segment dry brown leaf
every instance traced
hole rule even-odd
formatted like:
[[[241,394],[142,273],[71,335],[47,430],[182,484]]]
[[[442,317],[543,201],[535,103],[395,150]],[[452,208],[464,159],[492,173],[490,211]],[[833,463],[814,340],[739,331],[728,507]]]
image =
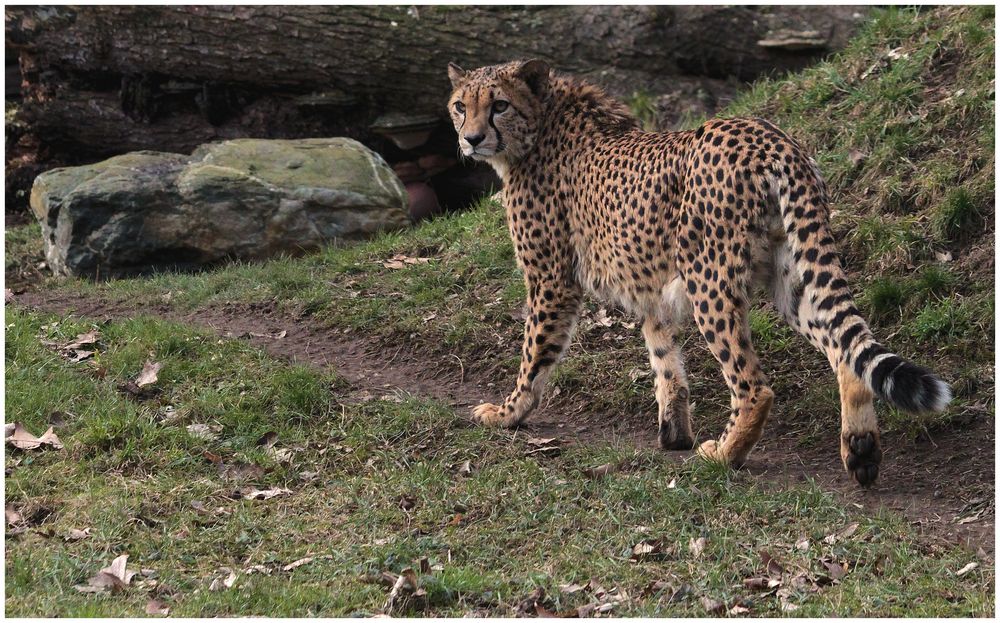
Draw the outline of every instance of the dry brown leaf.
[[[594,479],[600,478],[612,473],[617,470],[616,466],[610,463],[606,463],[596,467],[588,468],[583,470],[583,474],[589,478]]]
[[[5,303],[9,303],[13,301],[15,297],[14,293],[11,289],[5,288]]]
[[[146,615],[168,615],[170,611],[170,608],[166,606],[163,602],[157,599],[152,599],[147,604],[145,608]]]
[[[90,346],[96,344],[100,335],[97,330],[93,329],[91,331],[77,335],[76,339],[61,346],[61,349],[68,352],[77,350],[84,346]]]
[[[8,526],[13,525],[20,523],[23,519],[22,515],[18,511],[11,507],[7,506],[5,509],[5,519]]]
[[[274,431],[268,431],[257,440],[256,445],[261,447],[268,448],[274,446],[278,439],[278,433]]]
[[[769,577],[780,579],[784,570],[781,564],[774,559],[768,551],[765,550],[761,552],[761,563]]]
[[[383,609],[384,611],[389,612],[402,595],[409,593],[416,594],[419,589],[418,578],[412,568],[403,569],[393,585]]]
[[[629,560],[632,562],[637,562],[664,557],[671,553],[672,548],[664,548],[661,540],[651,539],[646,539],[634,545]]]
[[[728,610],[728,616],[740,616],[749,613],[750,609],[741,605],[737,604]]]
[[[101,570],[95,575],[89,579],[87,585],[78,585],[73,587],[80,592],[102,592],[106,590],[117,592],[126,589],[137,572],[127,570],[128,554],[123,554],[113,560],[110,566]]]
[[[383,266],[390,269],[400,269],[404,268],[408,265],[425,264],[429,263],[431,258],[421,257],[411,257],[401,254],[394,255],[390,260],[382,262]]]
[[[808,551],[810,544],[810,540],[806,537],[801,537],[795,544],[795,548],[800,551]]]
[[[70,362],[74,363],[78,363],[82,361],[86,360],[94,356],[96,352],[79,349],[73,351],[72,354],[66,355],[66,357]]]
[[[310,563],[314,561],[316,557],[308,556],[288,564],[282,567],[282,571],[291,571],[299,567]]]
[[[557,438],[537,438],[533,437],[526,440],[526,443],[529,445],[541,447],[551,445],[555,442],[557,442]]]
[[[706,537],[699,537],[697,538],[692,538],[689,543],[689,550],[694,558],[699,558],[703,552],[706,544]]]
[[[76,541],[84,539],[89,537],[91,533],[91,528],[86,528],[82,530],[78,529],[71,529],[67,535],[64,539],[66,541]]]
[[[750,577],[743,580],[744,587],[753,590],[767,590],[778,586],[781,584],[780,580],[773,579],[765,577]]]
[[[163,364],[158,362],[153,362],[147,360],[144,365],[142,370],[135,381],[136,386],[140,388],[155,383],[158,379],[158,373],[162,368]]]
[[[784,598],[779,598],[780,606],[781,611],[786,612],[793,612],[799,609],[799,606],[793,603],[788,601]]]
[[[847,565],[838,561],[824,560],[822,562],[827,571],[834,582],[838,582],[846,576],[847,572]]]
[[[579,592],[585,589],[585,587],[578,584],[572,583],[570,584],[563,584],[559,585],[560,592],[569,595]]]
[[[193,436],[206,441],[215,441],[222,429],[222,425],[212,425],[200,423],[197,423],[186,426],[186,430]]]
[[[720,614],[726,610],[726,607],[724,603],[718,600],[705,596],[700,598],[700,603],[707,612],[711,614]]]
[[[209,591],[215,592],[231,588],[235,585],[237,578],[237,572],[229,567],[223,567],[218,570],[228,574],[225,578],[214,578],[209,587]]]
[[[849,160],[851,161],[852,165],[856,167],[866,160],[869,155],[857,149],[851,149],[848,155]]]
[[[12,428],[5,427],[6,442],[16,448],[24,450],[37,449],[46,446],[56,449],[62,449],[63,445],[57,436],[54,432],[54,428],[50,426],[44,434],[40,437],[36,437],[24,428],[22,424],[15,422]]]
[[[286,448],[267,447],[264,452],[274,460],[280,463],[291,463],[293,458],[293,450]]]
[[[277,487],[272,489],[262,490],[254,489],[244,495],[244,499],[251,500],[265,500],[284,495],[292,495],[292,490],[285,488]]]
[[[961,569],[955,573],[956,577],[961,577],[974,570],[979,566],[977,562],[970,562]]]
[[[824,543],[832,545],[849,537],[855,533],[859,527],[859,523],[852,523],[839,532],[828,535],[823,539]]]

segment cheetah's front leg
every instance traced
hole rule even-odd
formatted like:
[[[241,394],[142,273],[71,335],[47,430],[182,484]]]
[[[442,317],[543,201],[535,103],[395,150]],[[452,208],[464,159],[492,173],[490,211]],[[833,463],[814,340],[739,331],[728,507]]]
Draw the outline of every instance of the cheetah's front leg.
[[[577,322],[581,298],[579,286],[563,283],[539,282],[535,284],[529,283],[528,312],[525,325],[521,364],[515,389],[500,406],[484,403],[472,409],[474,418],[485,425],[507,427],[514,427],[521,423],[539,402],[545,382],[567,347]]]
[[[674,340],[675,328],[654,317],[645,318],[642,330],[649,353],[651,367],[654,374],[655,393],[658,406],[658,445],[665,450],[687,450],[692,448],[694,443],[688,403],[689,391],[680,350]]]

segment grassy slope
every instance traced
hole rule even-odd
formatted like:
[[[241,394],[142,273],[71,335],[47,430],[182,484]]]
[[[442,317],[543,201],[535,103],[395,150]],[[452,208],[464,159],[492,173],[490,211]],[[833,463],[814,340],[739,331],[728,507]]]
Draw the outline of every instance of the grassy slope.
[[[75,543],[26,535],[8,542],[7,612],[25,614],[138,613],[145,600],[137,593],[113,599],[78,595],[71,588],[123,550],[158,572],[179,594],[171,599],[177,614],[373,612],[386,590],[358,582],[359,573],[405,567],[421,555],[452,562],[429,583],[433,613],[458,613],[482,607],[495,614],[507,613],[537,583],[558,599],[557,583],[594,577],[635,594],[652,578],[693,585],[697,597],[736,598],[762,547],[816,568],[819,550],[802,554],[790,546],[800,535],[828,535],[849,521],[833,500],[813,490],[765,493],[699,464],[680,466],[625,448],[571,450],[554,459],[526,459],[519,441],[463,426],[457,416],[437,404],[380,402],[329,411],[343,390],[335,379],[278,364],[241,344],[219,343],[189,330],[143,319],[105,326],[107,379],[93,379],[40,348],[36,337],[45,318],[8,312],[8,411],[39,433],[52,409],[72,410],[63,453],[9,457],[7,501],[22,509],[53,507],[43,526],[58,531],[93,526],[95,537]],[[889,413],[887,426],[955,425],[993,412],[993,83],[993,15],[981,8],[885,13],[840,57],[801,74],[760,84],[726,114],[765,114],[815,150],[832,188],[836,227],[856,291],[880,334],[897,351],[935,364],[959,389],[958,405],[939,420],[923,423]],[[366,243],[299,258],[108,284],[48,283],[47,287],[145,303],[194,307],[230,301],[277,301],[335,326],[457,353],[505,385],[517,363],[520,321],[512,317],[524,294],[501,215],[493,204]],[[959,554],[917,546],[898,520],[862,520],[861,536],[831,553],[860,565],[843,584],[807,598],[798,614],[865,613],[991,613],[993,568],[957,579],[951,572],[969,562]],[[754,334],[779,396],[781,417],[822,443],[834,443],[828,423],[837,419],[836,388],[822,358],[779,322],[766,306],[754,311]],[[585,325],[554,381],[558,388],[587,397],[594,409],[652,413],[648,377],[631,382],[628,372],[645,368],[644,348],[634,331]],[[254,484],[286,484],[296,495],[265,502],[235,502],[224,495],[239,484],[223,482],[199,453],[203,450],[265,464],[270,470]],[[728,402],[715,365],[697,340],[688,341],[689,370],[703,437],[719,430]],[[288,574],[242,577],[236,592],[208,593],[208,578],[218,567],[290,562],[308,552],[334,555]],[[113,385],[136,373],[148,352],[165,361],[164,394],[157,403],[136,405],[115,394]],[[641,538],[640,525],[682,547],[675,559],[629,566],[625,551]],[[40,250],[37,225],[7,233],[7,270],[29,269]],[[257,437],[274,429],[285,447],[313,442],[289,467],[274,463],[253,446]],[[636,464],[627,472],[596,483],[583,478],[578,469],[612,460]],[[180,424],[222,424],[218,442],[198,442]],[[380,263],[397,253],[434,258],[430,263],[392,271]],[[686,555],[687,540],[702,530],[711,538],[704,562]],[[232,510],[232,515],[205,518],[190,509],[193,499]],[[458,501],[476,521],[467,528],[446,526]],[[471,478],[455,479],[448,466],[469,458],[477,465]],[[630,612],[663,612],[667,605],[652,598],[630,606]],[[409,516],[395,505],[402,494],[422,500]],[[170,403],[182,414],[179,422],[165,423],[157,414]],[[350,447],[349,459],[318,453],[333,444]],[[703,613],[694,597],[669,612]],[[665,483],[676,475],[680,496],[665,495]],[[776,612],[774,598],[767,598],[753,612]],[[301,471],[320,471],[317,482],[300,483]],[[71,338],[83,325],[54,329]],[[867,156],[856,166],[850,163],[852,149]],[[943,263],[934,254],[947,251],[955,258]]]
[[[545,607],[563,612],[594,601],[586,592],[562,596],[558,585],[595,579],[605,588],[622,590],[632,598],[614,608],[618,614],[673,615],[705,614],[702,596],[749,608],[754,614],[781,614],[778,598],[745,588],[742,580],[765,573],[760,556],[765,549],[786,568],[785,586],[798,574],[829,575],[823,561],[848,563],[849,572],[839,584],[794,588],[787,597],[800,614],[988,615],[993,609],[991,568],[954,575],[973,558],[967,552],[920,545],[900,519],[855,517],[835,499],[810,486],[787,491],[763,491],[745,477],[695,460],[680,465],[656,451],[611,446],[567,448],[557,457],[526,456],[525,438],[472,426],[448,408],[429,402],[382,400],[347,406],[337,404],[344,387],[330,374],[278,364],[242,342],[220,340],[190,328],[145,318],[101,325],[100,378],[91,364],[70,364],[40,344],[39,337],[65,342],[91,324],[13,311],[7,317],[8,409],[38,433],[54,409],[69,412],[59,433],[67,447],[60,451],[7,454],[6,504],[41,523],[37,529],[6,540],[6,614],[14,616],[141,615],[153,588],[134,587],[119,595],[87,595],[72,589],[123,552],[136,568],[153,568],[173,615],[345,615],[380,611],[388,589],[363,581],[365,575],[399,571],[423,557],[443,568],[420,575],[427,599],[400,603],[396,613],[512,615],[524,597],[540,585],[546,592]],[[136,403],[116,391],[114,386],[135,375],[151,352],[164,364],[156,398]],[[259,464],[265,471],[245,481],[226,479],[205,457],[206,450],[227,462]],[[251,485],[289,487],[291,496],[250,502],[232,495]],[[674,549],[662,557],[629,563],[632,546],[648,538]],[[269,430],[278,434],[277,448],[293,450],[290,464],[275,461],[255,444]],[[218,438],[209,442],[187,433],[186,424],[219,424]],[[240,572],[234,589],[209,592],[211,579],[227,576],[224,566]],[[830,545],[823,540],[855,521],[860,524],[855,535]],[[606,463],[620,469],[595,481],[582,470]],[[76,542],[63,539],[71,529],[91,528],[91,537]],[[317,559],[291,572],[280,568],[307,555]],[[666,597],[685,585],[689,596],[671,604]],[[696,557],[688,544],[705,536],[705,551]],[[257,564],[268,568],[269,575],[243,573]],[[642,594],[657,579],[672,586]],[[795,545],[803,536],[810,542],[805,550]],[[471,474],[457,472],[469,460]]]

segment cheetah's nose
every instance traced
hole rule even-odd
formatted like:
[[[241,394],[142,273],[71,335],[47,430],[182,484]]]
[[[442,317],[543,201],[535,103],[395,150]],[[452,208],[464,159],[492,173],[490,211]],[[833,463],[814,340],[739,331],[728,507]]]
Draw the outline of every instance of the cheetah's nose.
[[[483,133],[472,135],[465,135],[464,138],[470,145],[474,147],[481,143],[485,138],[485,134]]]

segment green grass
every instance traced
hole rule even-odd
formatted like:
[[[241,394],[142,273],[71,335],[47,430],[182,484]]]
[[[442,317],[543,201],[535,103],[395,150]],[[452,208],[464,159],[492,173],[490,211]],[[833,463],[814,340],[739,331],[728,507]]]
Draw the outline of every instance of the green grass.
[[[706,615],[701,597],[747,605],[755,615],[782,615],[776,598],[745,589],[742,580],[764,572],[759,553],[766,550],[787,569],[786,583],[800,570],[823,575],[822,558],[848,563],[849,572],[841,582],[789,593],[797,615],[989,616],[993,610],[993,569],[982,567],[959,578],[954,573],[970,561],[960,549],[922,547],[905,522],[891,516],[864,517],[811,485],[781,491],[699,461],[675,462],[662,453],[615,445],[565,448],[558,457],[527,457],[524,437],[471,426],[442,404],[417,400],[344,403],[346,387],[333,372],[291,367],[240,341],[223,340],[187,327],[147,318],[102,323],[98,364],[70,363],[41,345],[41,339],[64,341],[93,327],[89,322],[8,310],[6,339],[8,412],[35,432],[43,430],[53,409],[72,412],[57,431],[66,448],[58,451],[7,453],[6,505],[41,519],[26,532],[6,539],[6,613],[11,616],[141,616],[154,590],[175,616],[348,616],[380,613],[389,590],[364,578],[419,567],[423,557],[433,569],[418,574],[427,597],[403,599],[394,614],[510,616],[529,593],[542,586],[545,608],[563,613],[597,600],[586,592],[562,594],[559,584],[596,582],[630,596],[612,610],[617,615],[670,616]],[[88,595],[72,589],[123,552],[130,554],[130,567],[155,570],[157,585],[134,585],[119,594]],[[151,357],[163,363],[154,398],[137,402],[116,390]],[[226,480],[204,453],[220,455],[226,463],[255,463],[263,469],[246,481]],[[289,487],[293,494],[264,501],[233,497],[242,487]],[[271,430],[293,457],[287,464],[274,459],[255,444]],[[645,539],[661,541],[665,554],[630,563],[631,547]],[[191,422],[221,425],[216,440],[202,441],[184,429]],[[239,571],[235,586],[225,591],[207,590],[224,566]],[[673,603],[665,599],[674,589],[643,593],[658,579],[688,591],[688,597]],[[618,469],[595,481],[583,470],[607,462]],[[855,535],[830,545],[823,540],[856,521]],[[72,529],[88,528],[91,536],[74,542],[62,538]],[[700,536],[708,541],[697,559],[687,545]],[[315,560],[289,572],[281,567],[308,555]],[[455,467],[470,460],[471,474],[461,475]],[[810,541],[805,551],[793,545],[803,536]],[[269,573],[246,574],[257,564]]]
[[[959,378],[970,359],[983,371],[974,400],[992,401],[992,350],[993,316],[983,314],[994,288],[991,265],[975,259],[992,253],[993,143],[992,89],[993,31],[977,26],[980,9],[951,7],[933,10],[881,9],[844,52],[803,72],[757,82],[721,115],[766,115],[813,151],[830,185],[832,221],[852,287],[879,338],[901,355],[931,364],[946,379]],[[500,207],[486,199],[469,212],[438,218],[408,231],[382,235],[367,243],[328,248],[306,257],[237,264],[193,275],[172,273],[100,284],[78,281],[43,284],[58,291],[82,292],[111,301],[191,309],[234,302],[277,303],[289,313],[310,315],[327,325],[462,358],[472,368],[487,371],[498,385],[509,383],[516,366],[522,320],[513,317],[525,295]],[[645,353],[636,331],[597,328],[583,331],[555,379],[557,386],[579,393],[598,408],[634,412],[650,407],[644,385],[621,380],[635,368],[645,368]],[[759,308],[752,318],[755,338],[775,387],[787,389],[778,395],[779,407],[794,413],[814,411],[794,384],[785,383],[780,374],[791,374],[798,384],[827,384],[833,379],[822,358],[771,313]],[[703,395],[693,394],[702,407],[708,431],[724,421],[728,401],[718,387],[717,367],[691,330],[683,335],[690,369],[704,376]],[[7,269],[35,266],[42,259],[37,225],[8,232]],[[430,262],[393,270],[382,265],[396,254],[430,258]],[[652,97],[639,91],[631,103],[638,111]],[[857,164],[851,156],[855,150],[865,155]],[[951,421],[953,413],[945,413],[940,424]]]

